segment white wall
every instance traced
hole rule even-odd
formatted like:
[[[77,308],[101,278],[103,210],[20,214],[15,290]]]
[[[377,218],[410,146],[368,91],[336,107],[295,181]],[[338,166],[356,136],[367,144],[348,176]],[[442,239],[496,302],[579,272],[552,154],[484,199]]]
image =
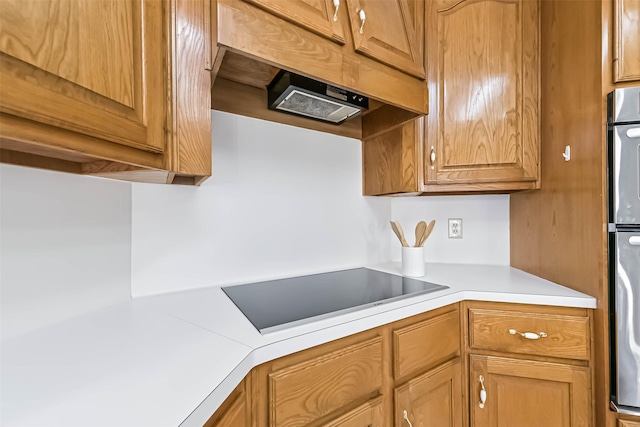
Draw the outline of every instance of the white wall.
[[[479,195],[477,196],[438,196],[399,198],[393,198],[391,209],[391,219],[397,220],[401,223],[409,244],[415,243],[415,226],[420,220],[429,221],[435,218],[436,224],[431,235],[425,244],[425,258],[427,262],[487,264],[510,265],[509,246],[509,195]],[[463,239],[448,239],[448,218],[463,218]],[[399,261],[401,258],[400,244],[393,234],[391,238],[391,259]]]
[[[0,164],[0,285],[1,335],[3,340],[103,307],[130,299],[131,219],[131,184],[91,177],[85,177]]]
[[[132,294],[136,296],[206,286],[253,281],[363,265],[389,260],[388,220],[390,213],[390,199],[361,197],[361,142],[357,140],[213,111],[213,177],[197,188],[133,184]]]
[[[370,264],[400,259],[400,250],[389,226],[389,219],[401,220],[409,234],[420,219],[437,219],[437,225],[426,246],[426,260],[432,262],[509,264],[509,247],[508,196],[468,196],[389,198],[363,197],[361,193],[361,148],[360,141],[213,111],[213,176],[199,188],[133,184],[132,293],[133,297],[207,286],[247,282]],[[447,217],[463,217],[465,237],[461,240],[446,239],[446,221]]]

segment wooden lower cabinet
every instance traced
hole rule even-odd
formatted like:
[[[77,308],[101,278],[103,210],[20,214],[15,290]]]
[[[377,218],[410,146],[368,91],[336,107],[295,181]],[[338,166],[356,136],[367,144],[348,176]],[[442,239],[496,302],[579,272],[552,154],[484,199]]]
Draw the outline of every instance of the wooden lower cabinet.
[[[394,393],[394,425],[399,426],[459,427],[463,425],[462,396],[462,384],[461,363],[459,359],[446,363],[395,388]]]
[[[371,400],[338,418],[325,424],[325,427],[349,427],[378,426],[382,426],[384,417],[384,409],[382,397],[378,397]]]
[[[270,361],[254,368],[205,426],[274,427],[322,426],[341,427],[489,427],[591,427],[593,423],[590,358],[590,315],[587,309],[479,302],[462,302],[388,324]],[[527,338],[519,333],[532,331],[541,334],[539,339]],[[479,406],[483,386],[486,394],[484,407]]]
[[[219,409],[204,425],[204,427],[248,427],[251,418],[249,413],[250,408],[247,403],[247,381],[243,381],[238,386],[225,401]]]
[[[489,356],[472,355],[470,359],[470,411],[472,427],[497,426],[537,427],[542,426],[573,427],[585,427],[591,425],[591,409],[590,372],[589,368],[563,364]],[[481,406],[481,391],[484,386],[486,393],[485,403]]]
[[[590,427],[593,422],[590,356],[591,352],[590,343],[591,317],[587,309],[512,304],[468,302],[466,306],[467,331],[467,351],[469,355],[469,399],[470,427],[501,426],[536,427],[540,426],[569,427]]]

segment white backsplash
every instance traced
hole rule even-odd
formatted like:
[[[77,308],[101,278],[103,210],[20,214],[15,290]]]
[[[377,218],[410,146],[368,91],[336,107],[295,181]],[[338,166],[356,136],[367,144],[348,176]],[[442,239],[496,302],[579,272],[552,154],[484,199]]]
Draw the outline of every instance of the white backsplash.
[[[508,196],[452,196],[393,198],[361,197],[361,142],[356,140],[219,112],[213,112],[213,176],[199,188],[175,187],[141,184],[133,184],[133,228],[132,295],[139,296],[216,285],[247,282],[370,264],[400,259],[400,248],[388,225],[391,218],[401,220],[410,235],[417,220],[435,218],[438,224],[426,245],[426,260],[435,262],[509,264]],[[464,239],[455,241],[446,239],[446,221],[447,217],[462,217],[464,221]]]
[[[86,177],[1,164],[0,169],[0,290],[1,336],[4,340],[120,302],[130,300],[131,248],[131,184],[123,182],[92,177]]]
[[[199,188],[133,184],[133,225],[132,294],[138,296],[206,286],[246,282],[351,267],[388,260],[389,240],[385,231],[390,213],[390,199],[361,197],[361,142],[357,140],[219,112],[213,112],[213,176]]]
[[[391,219],[399,221],[403,228],[409,245],[413,245],[415,241],[415,225],[422,220],[428,222],[435,218],[436,224],[431,235],[425,244],[425,260],[429,262],[510,265],[509,246],[509,195],[484,195],[466,196],[439,196],[394,198],[391,207]],[[462,239],[448,239],[448,218],[463,218],[463,232]],[[401,259],[401,246],[396,236],[389,232],[391,243],[391,259],[397,261]]]

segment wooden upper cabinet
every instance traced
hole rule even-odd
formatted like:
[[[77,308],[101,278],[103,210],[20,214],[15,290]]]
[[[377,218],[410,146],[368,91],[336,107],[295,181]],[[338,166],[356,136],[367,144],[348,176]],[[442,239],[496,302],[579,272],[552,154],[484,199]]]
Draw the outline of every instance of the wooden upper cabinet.
[[[251,75],[263,66],[250,66],[251,62],[259,62],[278,69],[283,69],[370,97],[370,107],[384,104],[412,112],[414,116],[428,113],[428,98],[424,67],[424,0],[216,0],[217,44],[219,48],[215,62],[221,70],[228,69],[227,53],[232,52],[231,58],[238,55],[250,59],[236,75]],[[251,115],[276,121],[278,117],[260,110],[267,110],[266,103],[258,102],[255,107],[233,106],[233,102],[217,102],[217,109]],[[246,79],[226,74],[224,80],[247,85]],[[248,84],[264,91],[264,84]],[[365,26],[361,25],[360,10],[365,17]],[[359,116],[349,120],[354,123],[360,120]]]
[[[254,4],[267,10],[272,13],[326,38],[341,44],[345,43],[343,30],[340,22],[339,15],[341,4],[344,0],[337,0],[335,5],[333,0],[291,0],[287,1],[277,0],[244,0],[250,3]]]
[[[0,5],[0,71],[2,78],[0,89],[0,160],[5,163],[144,182],[197,184],[211,175],[211,73],[206,68],[212,52],[211,29],[213,15],[210,1],[154,0],[1,0]]]
[[[535,188],[539,173],[539,129],[538,122],[539,100],[539,6],[537,1],[519,0],[491,1],[441,0],[428,3],[427,26],[428,75],[431,111],[427,118],[425,160],[427,184],[519,183],[512,188]],[[504,184],[493,189],[511,189],[509,184]]]
[[[420,0],[342,0],[347,2],[352,34],[356,51],[390,66],[422,79],[425,79],[424,56],[424,12],[425,2]]]
[[[640,80],[640,0],[614,0],[614,82],[632,81],[636,81]]]
[[[426,43],[427,83],[429,95],[429,114],[402,125],[402,129],[392,129],[366,138],[367,117],[363,118],[363,194],[368,195],[407,193],[508,192],[539,188],[539,2],[530,0],[438,0],[426,3]]]
[[[163,65],[163,2],[136,0],[119,1],[99,0],[86,1],[80,0],[2,0],[0,17],[0,68],[3,80],[0,89],[0,112],[13,116],[9,126],[26,121],[53,126],[103,140],[158,153],[163,151],[165,145],[163,123],[165,116],[166,81]]]

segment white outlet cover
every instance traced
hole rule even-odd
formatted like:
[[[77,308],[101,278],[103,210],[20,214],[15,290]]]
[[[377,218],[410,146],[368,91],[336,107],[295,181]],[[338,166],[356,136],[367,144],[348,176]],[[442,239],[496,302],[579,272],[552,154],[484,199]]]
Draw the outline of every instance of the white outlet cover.
[[[453,239],[462,239],[462,228],[463,220],[460,218],[448,218],[448,238]]]

